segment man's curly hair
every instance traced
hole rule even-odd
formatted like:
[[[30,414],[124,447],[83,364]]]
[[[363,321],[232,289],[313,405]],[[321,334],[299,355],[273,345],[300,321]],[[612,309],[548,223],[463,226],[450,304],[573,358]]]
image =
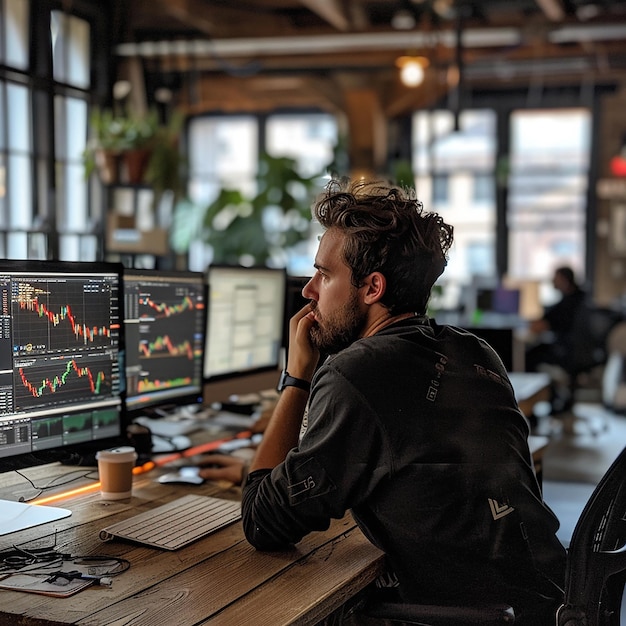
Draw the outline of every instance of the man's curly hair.
[[[453,241],[453,227],[445,223],[437,213],[425,212],[422,204],[411,190],[389,186],[379,182],[353,182],[345,180],[331,180],[312,208],[314,216],[325,229],[337,229],[346,236],[342,259],[351,268],[354,287],[360,287],[367,276],[376,270],[386,277],[387,289],[381,301],[393,315],[409,312],[425,313],[433,284],[444,270],[449,249]]]

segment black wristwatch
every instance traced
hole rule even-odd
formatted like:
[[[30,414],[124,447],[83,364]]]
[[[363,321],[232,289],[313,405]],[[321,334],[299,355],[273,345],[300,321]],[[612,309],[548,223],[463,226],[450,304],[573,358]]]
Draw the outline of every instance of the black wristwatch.
[[[287,370],[283,370],[280,376],[279,383],[278,381],[277,391],[280,392],[286,387],[293,386],[308,392],[310,391],[310,382],[306,381],[306,380],[294,377],[288,374]]]

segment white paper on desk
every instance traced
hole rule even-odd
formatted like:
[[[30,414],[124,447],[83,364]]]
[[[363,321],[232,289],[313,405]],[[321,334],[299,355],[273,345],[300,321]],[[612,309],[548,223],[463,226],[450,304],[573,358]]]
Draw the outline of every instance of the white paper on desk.
[[[0,500],[0,535],[8,534],[35,526],[67,517],[71,515],[71,511],[66,509],[6,500]]]

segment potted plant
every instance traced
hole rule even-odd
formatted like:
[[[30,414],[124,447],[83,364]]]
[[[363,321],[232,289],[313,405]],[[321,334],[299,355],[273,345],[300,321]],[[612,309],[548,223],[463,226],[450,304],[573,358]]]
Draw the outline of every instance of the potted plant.
[[[143,176],[145,182],[153,188],[157,201],[165,191],[172,191],[176,199],[183,194],[185,189],[185,173],[184,169],[186,161],[180,150],[179,143],[179,137],[183,119],[182,115],[174,113],[167,124],[156,125],[150,145],[150,152]]]
[[[213,263],[240,264],[244,258],[247,264],[266,265],[271,260],[276,264],[286,264],[286,251],[308,238],[311,219],[311,203],[315,190],[319,184],[320,176],[304,177],[298,173],[295,160],[287,157],[274,157],[264,153],[260,158],[257,180],[257,195],[249,199],[238,190],[222,188],[213,202],[205,207],[198,207],[187,201],[180,202],[177,206],[171,231],[171,246],[179,255],[188,252],[191,242],[199,239],[212,248]]]
[[[90,115],[90,138],[83,154],[86,176],[97,170],[100,178],[104,184],[115,184],[121,182],[123,169],[125,182],[134,183],[142,183],[159,127],[157,112],[151,112],[145,115],[119,115],[108,109],[95,108]]]

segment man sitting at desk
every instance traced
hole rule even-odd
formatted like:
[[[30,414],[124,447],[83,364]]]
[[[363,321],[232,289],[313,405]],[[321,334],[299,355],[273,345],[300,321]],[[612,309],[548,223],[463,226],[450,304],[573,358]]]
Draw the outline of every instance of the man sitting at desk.
[[[525,370],[532,372],[540,370],[541,366],[550,365],[557,366],[569,373],[575,361],[575,346],[577,341],[586,341],[580,335],[580,323],[576,324],[577,317],[584,308],[586,301],[586,294],[577,283],[574,272],[570,266],[562,266],[555,270],[553,276],[553,287],[561,293],[561,300],[546,308],[541,318],[532,321],[529,326],[530,334],[537,339],[528,345],[525,357]],[[551,386],[552,397],[551,402],[553,413],[557,414],[570,409],[573,402],[567,385],[559,387],[554,381]],[[535,420],[531,414],[530,419],[533,424]]]
[[[243,486],[243,525],[248,540],[260,550],[283,549],[298,542],[309,532],[327,528],[331,518],[341,518],[349,508],[365,535],[387,554],[389,565],[399,580],[399,594],[404,601],[450,605],[508,603],[514,607],[521,623],[534,626],[554,623],[555,608],[561,603],[565,553],[555,535],[559,522],[542,501],[527,443],[528,424],[516,405],[511,384],[499,358],[486,343],[465,330],[438,325],[424,315],[432,286],[444,269],[453,231],[438,215],[424,212],[421,203],[401,190],[360,182],[344,189],[335,180],[313,210],[325,230],[315,261],[316,273],[302,291],[310,303],[291,319],[287,374],[282,375],[283,390]],[[332,355],[316,370],[320,350]]]
[[[531,333],[539,337],[550,334],[550,341],[539,343],[530,347],[526,355],[526,371],[536,371],[539,364],[554,364],[566,368],[572,352],[572,344],[576,338],[572,336],[572,331],[578,312],[585,303],[586,294],[577,283],[573,270],[568,265],[555,269],[553,277],[553,287],[561,293],[561,300],[546,308],[541,318],[532,321],[529,326]]]

